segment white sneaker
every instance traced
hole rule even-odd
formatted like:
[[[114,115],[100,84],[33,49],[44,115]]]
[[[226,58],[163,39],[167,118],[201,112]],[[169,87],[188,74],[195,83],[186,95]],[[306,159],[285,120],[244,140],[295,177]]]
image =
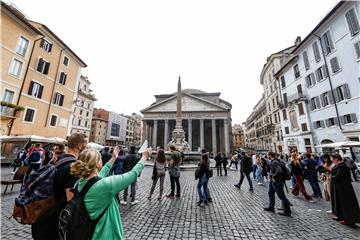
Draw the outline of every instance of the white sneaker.
[[[11,171],[11,174],[15,174],[14,170],[12,173]]]
[[[136,200],[132,202],[131,201],[131,205],[135,205],[136,204],[140,201]]]
[[[120,201],[120,204],[123,205],[127,205],[127,201]]]
[[[330,211],[326,211],[326,213],[331,214],[332,212],[332,210],[328,210]]]

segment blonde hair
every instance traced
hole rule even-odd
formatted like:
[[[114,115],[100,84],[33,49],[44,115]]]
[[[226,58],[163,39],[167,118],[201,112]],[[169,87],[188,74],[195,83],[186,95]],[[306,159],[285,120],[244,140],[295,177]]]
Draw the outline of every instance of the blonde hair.
[[[299,165],[300,164],[298,154],[296,153],[292,153],[291,156],[291,160],[295,165]]]
[[[78,158],[71,166],[71,174],[76,177],[86,178],[92,174],[96,168],[96,164],[101,160],[101,156],[98,150],[94,149],[85,149],[85,150],[81,152]]]

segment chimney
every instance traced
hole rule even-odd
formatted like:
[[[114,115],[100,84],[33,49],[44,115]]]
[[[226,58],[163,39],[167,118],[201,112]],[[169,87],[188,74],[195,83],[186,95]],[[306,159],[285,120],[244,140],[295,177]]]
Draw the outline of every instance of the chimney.
[[[298,46],[301,42],[301,37],[299,36],[298,35],[295,41],[295,45]]]

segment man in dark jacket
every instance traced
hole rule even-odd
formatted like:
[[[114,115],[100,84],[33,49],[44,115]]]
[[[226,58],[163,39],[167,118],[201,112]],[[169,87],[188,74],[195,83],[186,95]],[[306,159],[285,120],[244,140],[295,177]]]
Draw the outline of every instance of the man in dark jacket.
[[[275,191],[281,200],[284,207],[284,212],[279,212],[280,215],[287,216],[291,216],[290,202],[289,201],[286,197],[284,191],[284,187],[283,172],[282,167],[280,161],[276,158],[276,154],[273,152],[269,152],[267,157],[271,160],[269,176],[270,176],[268,195],[269,195],[269,206],[263,209],[266,211],[274,212],[275,210]]]
[[[101,153],[102,163],[103,161],[103,166],[110,160],[112,156],[110,152],[109,153],[109,148],[110,147],[106,146]]]
[[[129,154],[126,156],[123,165],[123,173],[129,172],[137,163],[139,160],[139,158],[135,151],[135,146],[132,146],[131,145]],[[136,181],[131,184],[131,196],[130,194],[131,201],[131,205],[134,205],[138,203],[138,202],[139,201],[135,200],[136,190],[136,182],[138,181]],[[124,194],[123,196],[124,200],[120,202],[121,204],[125,205],[127,204],[128,188],[124,189]]]
[[[250,157],[246,156],[246,152],[242,152],[242,156],[240,162],[240,179],[238,184],[234,184],[235,187],[239,189],[241,188],[241,185],[245,177],[245,175],[247,179],[250,187],[249,191],[253,191],[253,187],[251,177],[250,179],[250,174],[252,171],[252,162]]]
[[[304,173],[304,178],[308,180],[310,184],[313,191],[313,195],[311,195],[311,197],[320,198],[322,198],[322,193],[319,184],[317,174],[316,165],[317,167],[317,162],[315,159],[311,158],[311,154],[309,153],[305,153],[306,159],[302,160],[301,164],[303,165]]]

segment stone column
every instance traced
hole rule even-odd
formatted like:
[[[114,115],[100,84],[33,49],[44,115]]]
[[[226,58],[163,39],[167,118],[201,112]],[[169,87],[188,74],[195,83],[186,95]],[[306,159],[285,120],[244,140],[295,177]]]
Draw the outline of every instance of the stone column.
[[[204,149],[204,119],[200,119],[200,148],[203,149]]]
[[[165,151],[168,143],[168,134],[169,130],[168,119],[163,120],[165,121],[164,130],[164,149]]]
[[[153,138],[152,145],[154,150],[156,150],[157,144],[157,131],[158,127],[157,129],[158,120],[154,120],[153,134]]]
[[[214,157],[217,153],[217,143],[216,139],[217,141],[216,136],[216,120],[214,119],[210,120],[212,121],[212,151],[214,155]]]
[[[143,120],[143,137],[144,141],[146,139],[148,139],[148,135],[147,128],[148,128],[147,124],[145,120]]]
[[[224,132],[225,152],[228,155],[230,153],[229,142],[229,134],[228,123],[228,119],[224,119]]]
[[[190,151],[192,151],[192,119],[188,119],[188,143],[190,147]]]

